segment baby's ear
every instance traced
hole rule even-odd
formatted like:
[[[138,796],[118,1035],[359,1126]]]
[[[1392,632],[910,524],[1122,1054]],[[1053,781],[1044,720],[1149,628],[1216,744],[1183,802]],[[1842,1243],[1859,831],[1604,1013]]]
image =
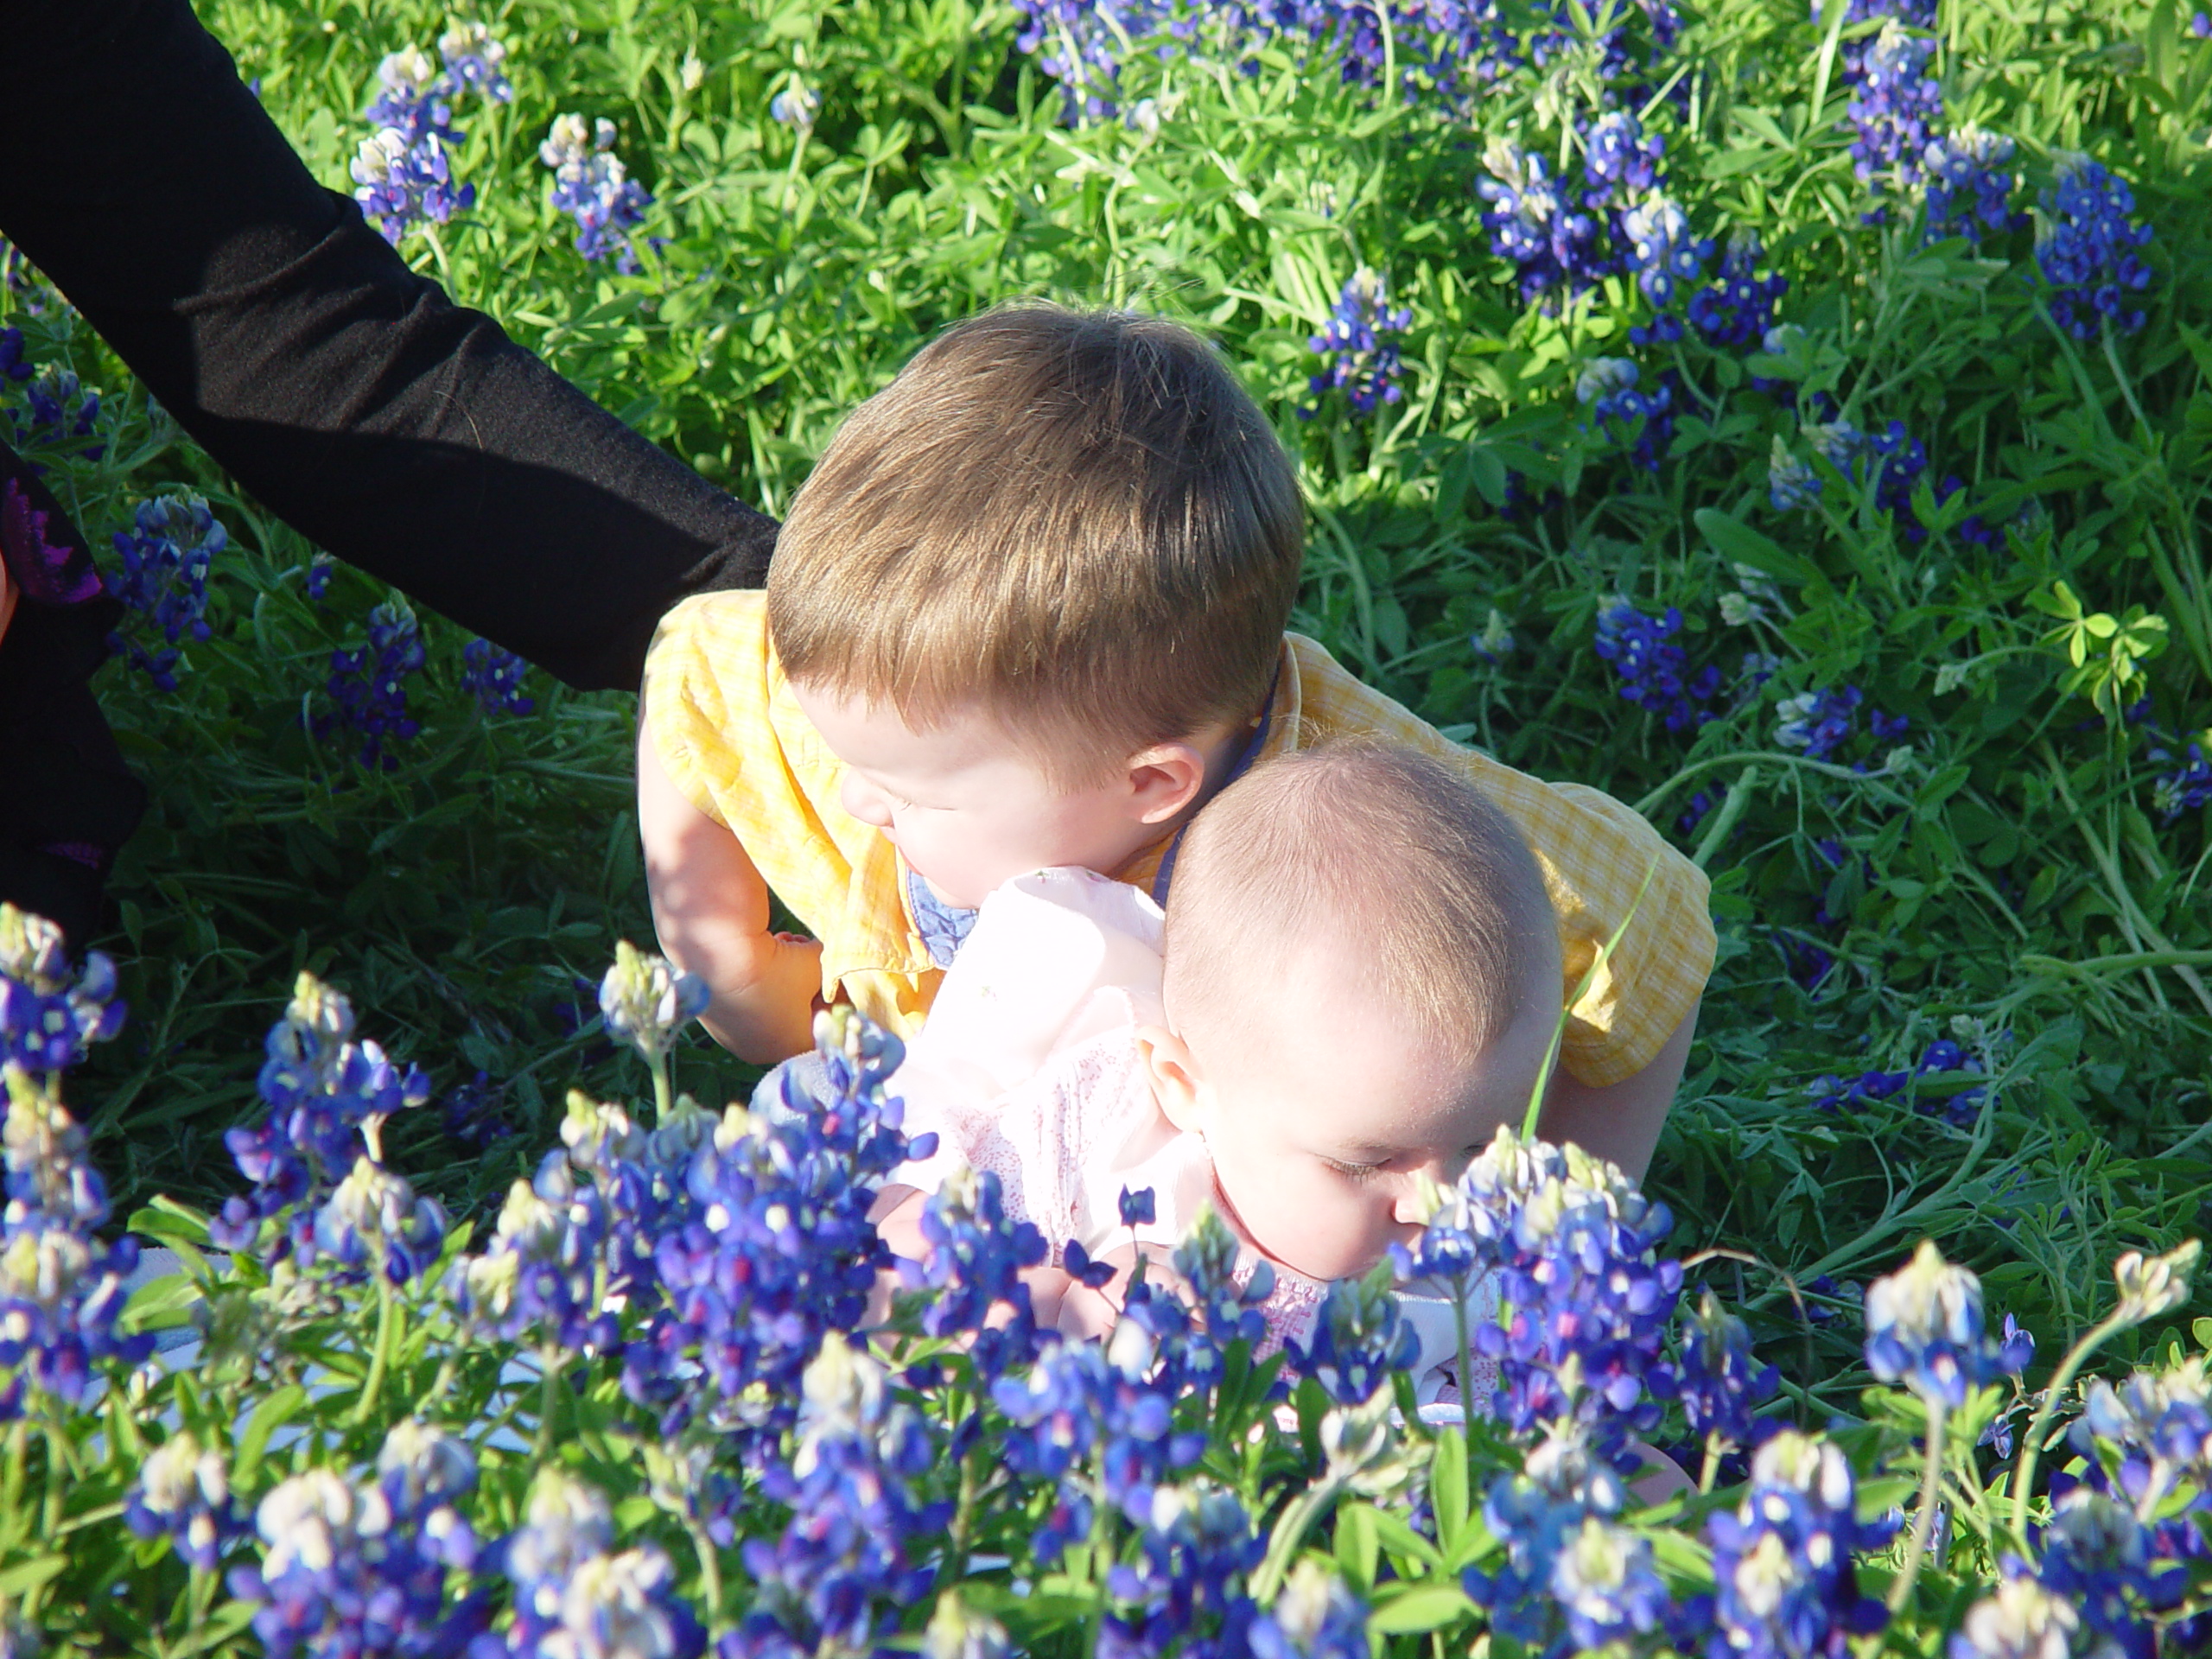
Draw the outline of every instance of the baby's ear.
[[[1185,1041],[1163,1026],[1141,1025],[1135,1034],[1140,1057],[1162,1113],[1177,1129],[1185,1133],[1204,1133],[1207,1126],[1208,1103],[1196,1063]]]

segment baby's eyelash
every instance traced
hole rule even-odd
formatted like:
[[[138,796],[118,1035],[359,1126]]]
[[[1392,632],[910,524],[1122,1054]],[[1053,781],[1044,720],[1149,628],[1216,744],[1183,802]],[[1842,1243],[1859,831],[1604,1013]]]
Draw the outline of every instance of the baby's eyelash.
[[[1381,1166],[1353,1164],[1324,1157],[1323,1161],[1334,1171],[1356,1180],[1370,1178],[1379,1173]]]

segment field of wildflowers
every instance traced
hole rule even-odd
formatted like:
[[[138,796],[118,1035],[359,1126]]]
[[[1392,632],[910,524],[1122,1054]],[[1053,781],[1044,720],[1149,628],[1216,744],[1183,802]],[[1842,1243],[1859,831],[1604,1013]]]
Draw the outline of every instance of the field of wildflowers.
[[[201,11],[301,151],[404,251],[632,423],[739,495],[780,510],[839,416],[946,321],[1024,293],[1163,310],[1218,338],[1303,462],[1311,549],[1300,623],[1369,681],[1513,764],[1631,801],[1712,873],[1722,957],[1648,1194],[1576,1154],[1503,1139],[1447,1194],[1419,1251],[1333,1296],[1310,1351],[1255,1356],[1251,1296],[1204,1229],[1177,1259],[1196,1304],[1146,1287],[1107,1347],[1044,1338],[1006,1304],[1044,1241],[1005,1219],[988,1179],[946,1190],[890,1330],[859,1332],[881,1251],[867,1197],[900,1154],[891,1049],[856,1025],[820,1031],[837,1096],[797,1128],[717,1111],[751,1077],[686,1027],[690,988],[616,940],[649,937],[628,791],[629,699],[575,693],[330,561],[235,493],[19,259],[0,274],[0,419],[96,542],[128,613],[99,692],[155,805],[113,878],[117,928],[79,964],[22,916],[0,915],[0,1050],[10,1062],[0,1285],[0,1652],[647,1655],[1460,1653],[2153,1655],[2212,1647],[2212,1321],[2190,1282],[2212,1185],[2212,18],[2164,0],[1407,3],[1314,0],[515,0],[474,13],[397,0],[209,0]],[[1389,1273],[1503,1285],[1506,1321],[1465,1337],[1501,1367],[1495,1417],[1458,1428],[1406,1413]],[[1629,1435],[1671,1449],[1700,1491],[1649,1510],[1621,1481]],[[141,1240],[175,1249],[185,1272],[126,1293]]]

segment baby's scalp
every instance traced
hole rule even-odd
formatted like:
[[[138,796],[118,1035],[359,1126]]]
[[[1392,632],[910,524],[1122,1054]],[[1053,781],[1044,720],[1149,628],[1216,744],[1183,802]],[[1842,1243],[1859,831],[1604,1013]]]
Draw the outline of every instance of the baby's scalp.
[[[1086,782],[1135,753],[1257,710],[1274,675],[1302,559],[1303,515],[1293,467],[1265,416],[1215,348],[1180,325],[1126,313],[1077,313],[1035,303],[1002,308],[955,327],[915,356],[893,383],[847,418],[794,501],[767,578],[768,626],[778,659],[792,683],[893,706],[918,729],[968,708],[995,712],[1064,782]]]

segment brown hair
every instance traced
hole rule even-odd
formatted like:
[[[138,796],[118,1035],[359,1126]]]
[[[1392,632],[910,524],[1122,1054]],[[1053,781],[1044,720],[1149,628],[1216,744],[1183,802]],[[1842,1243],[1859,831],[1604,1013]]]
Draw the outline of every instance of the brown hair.
[[[1167,907],[1165,942],[1166,1002],[1183,1033],[1232,1022],[1255,999],[1234,988],[1262,984],[1277,965],[1313,944],[1340,949],[1359,963],[1368,988],[1411,1013],[1422,1033],[1459,1059],[1472,1059],[1524,1012],[1556,1015],[1562,987],[1555,925],[1540,868],[1516,823],[1459,772],[1419,752],[1353,739],[1277,756],[1224,790],[1193,822],[1180,851]]]
[[[891,385],[849,416],[794,501],[766,581],[770,638],[793,682],[890,704],[920,728],[971,702],[998,712],[1063,779],[1093,777],[1129,754],[1258,709],[1274,671],[1302,558],[1302,512],[1292,466],[1264,416],[1216,351],[1188,329],[1160,319],[1022,303],[962,322],[915,355]]]

